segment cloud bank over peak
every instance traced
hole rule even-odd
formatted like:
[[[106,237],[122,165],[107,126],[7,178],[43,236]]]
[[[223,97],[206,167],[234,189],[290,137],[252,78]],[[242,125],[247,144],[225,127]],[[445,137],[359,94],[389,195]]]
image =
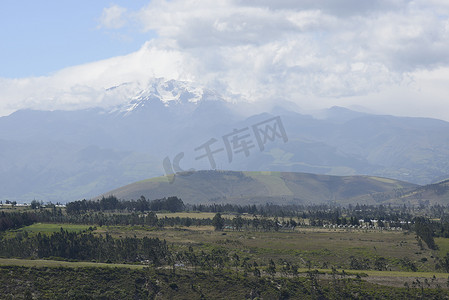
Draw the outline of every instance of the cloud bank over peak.
[[[229,0],[214,2],[202,0],[157,0],[136,11],[115,5],[106,8],[99,20],[99,27],[110,30],[138,24],[140,30],[158,34],[139,50],[128,55],[62,70],[48,77],[17,79],[0,79],[0,98],[3,111],[27,107],[52,108],[83,107],[114,104],[102,97],[103,89],[126,82],[137,81],[143,84],[151,78],[162,78],[196,82],[233,98],[252,102],[281,99],[292,101],[305,108],[314,108],[335,105],[361,105],[384,113],[432,116],[449,119],[440,112],[448,109],[446,100],[448,81],[446,76],[449,69],[449,7],[445,1],[403,0],[388,1],[384,0],[366,1],[349,0],[337,1],[326,0],[280,1]]]

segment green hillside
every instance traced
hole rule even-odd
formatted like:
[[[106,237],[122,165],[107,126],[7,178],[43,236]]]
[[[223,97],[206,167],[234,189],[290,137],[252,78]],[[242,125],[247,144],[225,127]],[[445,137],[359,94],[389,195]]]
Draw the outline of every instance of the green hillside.
[[[178,196],[186,203],[196,204],[201,203],[262,204],[269,202],[280,204],[308,204],[337,203],[341,204],[358,203],[374,204],[382,202],[398,194],[404,194],[418,187],[414,184],[385,178],[368,176],[335,176],[288,172],[254,172],[214,171],[200,171],[177,174],[171,184],[168,177],[152,178],[127,185],[103,194],[98,197],[114,195],[120,199],[136,199],[143,195],[149,199],[153,199],[171,196]]]
[[[449,202],[449,180],[445,180],[440,182],[423,186],[420,186],[396,198],[389,200],[392,202],[400,204],[425,205],[437,205],[435,204],[443,205],[447,205]]]

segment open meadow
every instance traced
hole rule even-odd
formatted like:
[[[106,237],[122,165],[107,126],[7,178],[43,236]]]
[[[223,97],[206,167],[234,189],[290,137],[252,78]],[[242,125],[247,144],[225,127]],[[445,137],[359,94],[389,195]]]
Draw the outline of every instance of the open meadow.
[[[173,213],[165,212],[158,213],[156,220],[149,214],[110,213],[103,214],[76,215],[61,217],[67,222],[36,222],[31,225],[10,229],[1,233],[1,243],[0,272],[9,290],[21,288],[7,281],[8,276],[49,276],[50,281],[57,280],[58,272],[62,272],[67,278],[76,278],[77,273],[90,274],[116,272],[121,269],[135,277],[141,292],[145,294],[147,284],[137,278],[150,276],[159,282],[163,280],[168,283],[170,297],[181,298],[179,291],[196,294],[201,290],[191,287],[192,278],[211,288],[222,285],[222,293],[232,285],[238,298],[252,286],[276,298],[283,293],[314,299],[318,292],[331,298],[344,295],[357,295],[361,293],[369,297],[388,298],[389,293],[397,293],[398,297],[448,296],[449,278],[446,255],[449,250],[449,238],[435,237],[436,248],[432,249],[418,237],[414,231],[382,228],[311,226],[306,218],[295,218],[297,226],[252,227],[248,225],[256,219],[265,220],[271,224],[291,222],[292,218],[265,217],[261,215],[246,214],[240,216],[246,220],[239,229],[233,226],[238,214],[224,213],[220,216],[227,225],[218,231],[213,220],[218,214],[209,212],[183,212]],[[34,280],[35,289],[43,290],[44,282]],[[102,224],[91,222],[100,216],[104,216]],[[145,217],[142,223],[128,224]],[[188,225],[184,225],[186,220],[197,220]],[[157,294],[160,289],[155,287],[153,292]],[[78,291],[70,290],[76,296]],[[17,277],[16,283],[23,281]],[[81,287],[86,283],[78,282]],[[203,295],[208,294],[201,288]]]
[[[416,271],[441,273],[443,271],[438,267],[439,257],[438,251],[420,247],[414,235],[407,232],[368,230],[353,230],[310,228],[297,228],[291,231],[264,232],[260,231],[236,231],[232,230],[214,231],[212,226],[173,227],[157,230],[141,227],[133,227],[132,231],[128,227],[118,226],[104,226],[96,229],[95,234],[109,234],[118,238],[136,236],[141,238],[146,237],[157,237],[165,240],[175,248],[180,249],[192,247],[198,251],[219,248],[256,261],[262,265],[266,265],[270,259],[277,261],[285,261],[304,267],[329,269],[333,267],[339,269],[354,269],[363,270],[376,269],[382,271],[412,271],[416,267]]]
[[[334,229],[304,226],[293,229],[274,231],[237,230],[227,229],[218,232],[211,226],[178,226],[159,228],[148,226],[97,226],[78,224],[65,224],[35,223],[35,224],[6,232],[3,236],[10,238],[18,234],[49,234],[63,230],[70,232],[84,232],[89,229],[94,236],[108,235],[114,238],[121,239],[132,237],[137,238],[158,238],[166,241],[171,250],[180,252],[189,250],[199,254],[217,250],[224,251],[230,257],[236,256],[242,261],[254,262],[263,268],[268,266],[271,259],[276,264],[279,275],[286,264],[296,266],[301,273],[315,268],[329,274],[332,270],[343,270],[368,275],[367,278],[382,277],[433,278],[449,278],[442,267],[442,258],[449,248],[449,239],[437,237],[436,242],[439,246],[439,250],[432,250],[418,243],[416,235],[408,231],[393,231],[374,229]],[[159,213],[158,218],[192,218],[205,219],[213,217],[213,213],[183,212],[179,213]],[[24,266],[52,266],[49,260],[31,260],[22,262]],[[105,266],[94,262],[58,262],[64,266]],[[21,261],[5,258],[0,260],[0,265],[21,265]],[[223,214],[223,218],[232,218],[236,216]],[[392,284],[387,281],[382,284]],[[247,214],[246,218],[253,218]],[[128,265],[119,264],[120,267]]]

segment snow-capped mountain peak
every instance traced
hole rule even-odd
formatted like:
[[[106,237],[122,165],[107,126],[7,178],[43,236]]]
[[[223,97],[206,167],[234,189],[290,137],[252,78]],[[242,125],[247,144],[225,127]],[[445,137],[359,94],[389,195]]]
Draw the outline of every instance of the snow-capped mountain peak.
[[[143,100],[147,100],[153,98],[157,98],[166,105],[172,102],[178,102],[187,103],[185,102],[195,103],[201,100],[203,92],[203,89],[192,84],[193,83],[171,80],[165,80],[162,78],[158,78],[149,83],[147,87],[139,92],[130,102],[138,102]]]
[[[138,84],[133,85],[134,95],[124,104],[115,108],[110,112],[116,112],[118,111],[127,115],[142,109],[147,109],[148,107],[163,106],[175,112],[179,110],[185,112],[192,110],[201,102],[206,101],[224,101],[222,96],[216,92],[199,86],[190,82],[171,80],[167,80],[163,78],[152,79],[144,88]],[[119,86],[114,88],[114,93],[118,93],[116,90],[124,87]],[[129,90],[129,85],[125,88]]]

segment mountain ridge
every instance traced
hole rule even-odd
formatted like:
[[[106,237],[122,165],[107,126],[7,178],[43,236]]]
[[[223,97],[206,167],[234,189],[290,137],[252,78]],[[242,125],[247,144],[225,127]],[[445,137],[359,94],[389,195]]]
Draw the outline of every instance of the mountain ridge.
[[[115,187],[167,173],[162,164],[165,158],[173,159],[183,152],[180,169],[213,169],[206,159],[199,159],[206,143],[210,143],[211,150],[222,150],[213,156],[218,169],[317,173],[327,175],[370,175],[391,178],[423,185],[449,177],[449,122],[424,118],[409,118],[361,113],[344,108],[334,107],[324,112],[320,118],[297,112],[289,102],[284,107],[281,100],[271,111],[249,114],[249,110],[254,109],[256,105],[232,103],[212,90],[191,83],[155,79],[146,86],[130,83],[115,87],[105,92],[114,104],[121,98],[121,104],[108,109],[98,108],[69,111],[46,111],[22,110],[0,119],[0,178],[5,179],[1,187],[0,200],[8,199],[26,203],[34,199],[63,202],[92,197]],[[260,150],[254,136],[253,125],[276,118],[285,129],[285,138],[272,138]],[[244,153],[225,146],[224,139],[236,131],[250,135],[245,138],[250,148]],[[14,174],[17,182],[12,182],[10,174]],[[245,106],[246,114],[238,110]],[[127,110],[130,106],[137,105],[133,110]],[[155,94],[154,89],[164,90]],[[51,179],[46,182],[43,174]],[[103,156],[97,153],[109,153]]]
[[[152,199],[174,196],[180,197],[185,203],[196,204],[205,203],[264,204],[270,202],[278,204],[357,204],[378,204],[381,198],[375,196],[387,193],[403,193],[418,187],[413,184],[391,179],[372,176],[337,176],[313,174],[307,173],[262,171],[262,172],[211,170],[201,170],[175,174],[174,178],[158,177],[136,182],[99,195],[93,199],[112,195],[124,200],[138,199],[142,196]]]

